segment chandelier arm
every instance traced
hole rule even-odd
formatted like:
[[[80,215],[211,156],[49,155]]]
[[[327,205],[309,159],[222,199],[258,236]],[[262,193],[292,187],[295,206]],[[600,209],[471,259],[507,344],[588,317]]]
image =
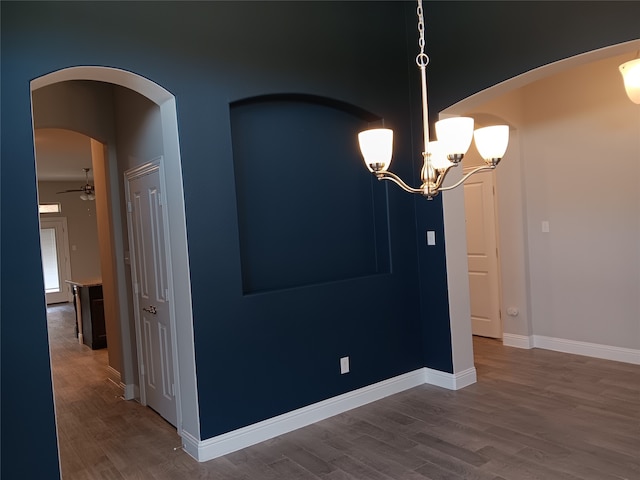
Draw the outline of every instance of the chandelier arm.
[[[481,166],[476,168],[467,174],[460,180],[453,185],[445,187],[440,187],[439,190],[442,191],[446,191],[451,190],[457,187],[467,180],[471,176],[476,173],[483,171],[494,170],[496,166],[487,165]]]
[[[456,165],[452,164],[443,169],[435,169],[436,173],[435,189],[436,193],[442,189],[441,187],[444,180],[449,171]]]
[[[422,194],[424,192],[420,189],[411,187],[404,182],[401,178],[391,172],[385,171],[383,172],[376,172],[375,174],[378,180],[387,180],[391,181],[399,186],[404,190],[409,193],[418,193]]]

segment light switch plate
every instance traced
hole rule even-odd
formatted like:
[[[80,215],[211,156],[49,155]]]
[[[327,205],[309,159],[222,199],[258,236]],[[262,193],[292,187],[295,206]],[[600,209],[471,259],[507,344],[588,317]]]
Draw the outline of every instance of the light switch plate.
[[[427,231],[426,240],[427,238],[427,245],[432,246],[436,244],[435,235],[435,231]]]

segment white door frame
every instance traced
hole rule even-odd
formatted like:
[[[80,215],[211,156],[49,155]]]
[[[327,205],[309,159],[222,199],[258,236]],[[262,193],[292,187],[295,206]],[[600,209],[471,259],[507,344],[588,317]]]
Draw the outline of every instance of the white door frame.
[[[127,226],[131,263],[131,280],[134,287],[133,297],[136,338],[136,348],[137,352],[140,395],[140,403],[146,406],[146,383],[143,379],[144,375],[142,368],[144,356],[142,342],[143,338],[140,317],[140,308],[138,295],[136,286],[138,275],[136,268],[138,255],[135,245],[130,205],[130,182],[158,169],[162,203],[166,207],[166,178],[164,172],[164,163],[162,157],[160,156],[140,166],[124,171],[125,198],[127,203]],[[177,426],[182,423],[179,368],[177,338],[175,302],[173,277],[170,273],[167,277],[170,331],[171,331],[171,346],[173,367],[174,391],[176,406],[176,416]],[[169,234],[169,226],[167,209],[163,208],[162,213],[165,260],[168,274],[172,271],[171,258],[171,244]]]
[[[64,257],[64,262],[60,262],[58,257],[59,272],[63,274],[59,275],[61,283],[60,288],[65,294],[66,301],[70,302],[72,299],[69,286],[64,280],[71,280],[70,256],[67,221],[67,217],[44,217],[40,215],[40,229],[45,228],[54,228],[56,231],[56,248],[58,255],[62,253]],[[58,231],[62,231],[62,235],[58,235]]]

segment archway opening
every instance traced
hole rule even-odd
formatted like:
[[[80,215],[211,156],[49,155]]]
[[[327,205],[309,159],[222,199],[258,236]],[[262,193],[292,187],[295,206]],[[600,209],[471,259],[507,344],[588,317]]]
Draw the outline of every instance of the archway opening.
[[[123,95],[137,96],[156,113],[155,126],[158,134],[155,146],[162,152],[166,176],[165,191],[169,223],[168,254],[171,267],[174,343],[178,434],[199,438],[199,424],[195,375],[192,315],[181,162],[177,126],[177,119],[174,96],[165,89],[147,79],[133,73],[113,68],[88,66],[63,69],[33,80],[31,86],[34,130],[43,127],[67,128],[91,136],[95,156],[101,151],[104,155],[100,174],[104,176],[104,193],[109,208],[105,228],[111,242],[113,266],[112,291],[117,310],[114,315],[118,324],[117,330],[121,347],[121,368],[120,375],[125,398],[135,398],[137,394],[137,373],[136,342],[130,305],[131,287],[126,265],[129,260],[126,242],[126,207],[122,201],[124,157],[128,157],[125,147],[117,144],[115,130],[130,128],[130,125],[114,125],[104,128],[104,112],[90,111],[90,107],[77,108],[79,103],[74,104],[73,113],[69,107],[55,108],[55,97],[62,103],[69,97],[44,95],[49,88],[69,93],[75,88],[79,90],[79,97],[90,97],[96,93],[93,89],[117,91]],[[111,116],[115,124],[117,116]],[[106,106],[113,111],[115,106]]]

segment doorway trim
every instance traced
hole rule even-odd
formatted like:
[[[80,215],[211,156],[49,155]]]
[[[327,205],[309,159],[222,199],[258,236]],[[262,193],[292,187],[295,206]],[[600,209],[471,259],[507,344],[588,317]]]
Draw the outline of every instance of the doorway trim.
[[[166,89],[146,78],[128,71],[110,67],[90,66],[78,66],[59,70],[35,79],[31,81],[31,91],[56,83],[73,80],[88,80],[119,85],[130,89],[144,96],[159,106],[162,132],[162,145],[165,161],[167,212],[171,249],[171,273],[175,287],[174,296],[175,301],[177,356],[180,394],[181,402],[179,415],[181,420],[177,426],[177,431],[180,436],[200,439],[200,428],[195,365],[195,356],[189,263],[181,161],[179,146],[175,97]],[[126,336],[129,340],[128,322],[119,329],[123,339],[124,364],[134,371],[137,367],[132,364],[131,355],[124,354],[124,345],[133,346],[133,342],[124,342]],[[126,286],[124,269],[120,267],[117,274],[119,283]],[[124,263],[124,251],[120,242],[120,247],[116,249],[119,263]]]

